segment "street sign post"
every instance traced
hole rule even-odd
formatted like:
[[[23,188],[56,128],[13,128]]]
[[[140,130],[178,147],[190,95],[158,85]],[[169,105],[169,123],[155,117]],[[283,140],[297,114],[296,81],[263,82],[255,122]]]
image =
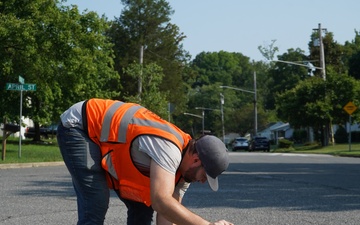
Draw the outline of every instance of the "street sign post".
[[[18,80],[20,84],[16,83],[6,83],[6,90],[11,90],[20,91],[20,120],[19,124],[20,128],[19,135],[19,148],[18,157],[21,158],[21,144],[22,136],[21,125],[22,113],[23,91],[36,91],[36,84],[27,84],[26,85],[25,80],[21,75],[20,77],[19,75]]]
[[[348,138],[349,146],[349,151],[351,151],[351,116],[357,109],[357,107],[352,103],[354,102],[349,101],[343,108],[349,115],[349,134]]]

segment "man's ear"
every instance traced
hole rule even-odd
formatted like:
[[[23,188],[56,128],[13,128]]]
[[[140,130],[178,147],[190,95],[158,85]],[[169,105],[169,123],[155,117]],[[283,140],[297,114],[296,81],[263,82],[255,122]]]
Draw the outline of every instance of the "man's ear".
[[[193,153],[195,154],[192,154],[192,160],[193,164],[197,164],[194,166],[200,166],[201,165],[201,161],[197,153]]]

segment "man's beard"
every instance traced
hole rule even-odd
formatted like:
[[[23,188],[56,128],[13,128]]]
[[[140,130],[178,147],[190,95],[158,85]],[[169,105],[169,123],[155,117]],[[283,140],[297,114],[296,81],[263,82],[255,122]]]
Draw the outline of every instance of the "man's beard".
[[[196,181],[196,177],[197,171],[202,167],[200,166],[197,167],[189,168],[185,173],[183,176],[183,178],[186,182],[190,183]]]

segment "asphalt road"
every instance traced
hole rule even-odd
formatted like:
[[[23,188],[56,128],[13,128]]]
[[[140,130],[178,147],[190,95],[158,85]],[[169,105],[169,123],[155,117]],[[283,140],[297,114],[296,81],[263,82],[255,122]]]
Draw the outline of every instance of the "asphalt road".
[[[220,188],[218,192],[212,192],[207,184],[193,184],[185,196],[183,204],[198,214],[209,220],[213,221],[224,219],[231,221],[235,224],[278,225],[311,225],[315,224],[334,225],[344,224],[351,225],[360,225],[360,158],[335,157],[323,155],[302,155],[287,154],[230,152],[231,162],[228,170],[220,178]],[[43,225],[76,224],[76,198],[71,184],[71,180],[64,166],[44,166],[36,167],[0,169],[0,225],[26,225],[30,224]],[[110,205],[105,224],[126,224],[126,208],[116,196],[112,195]]]

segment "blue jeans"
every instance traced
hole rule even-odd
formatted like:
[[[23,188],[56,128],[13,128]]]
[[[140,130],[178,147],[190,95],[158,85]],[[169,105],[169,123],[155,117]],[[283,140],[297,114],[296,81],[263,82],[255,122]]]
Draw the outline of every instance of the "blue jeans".
[[[106,179],[106,171],[102,169],[101,164],[102,155],[101,154],[100,147],[90,139],[84,131],[78,128],[66,128],[61,124],[59,124],[57,132],[57,138],[59,147],[66,166],[70,173],[77,198],[78,216],[78,225],[100,225],[104,224],[105,217],[108,207],[110,194]],[[125,199],[119,198],[124,202],[128,209],[127,216],[128,214],[127,223],[129,225],[150,225],[152,220],[153,212],[152,207],[148,207],[144,204]],[[120,198],[118,191],[116,191],[116,192]]]

